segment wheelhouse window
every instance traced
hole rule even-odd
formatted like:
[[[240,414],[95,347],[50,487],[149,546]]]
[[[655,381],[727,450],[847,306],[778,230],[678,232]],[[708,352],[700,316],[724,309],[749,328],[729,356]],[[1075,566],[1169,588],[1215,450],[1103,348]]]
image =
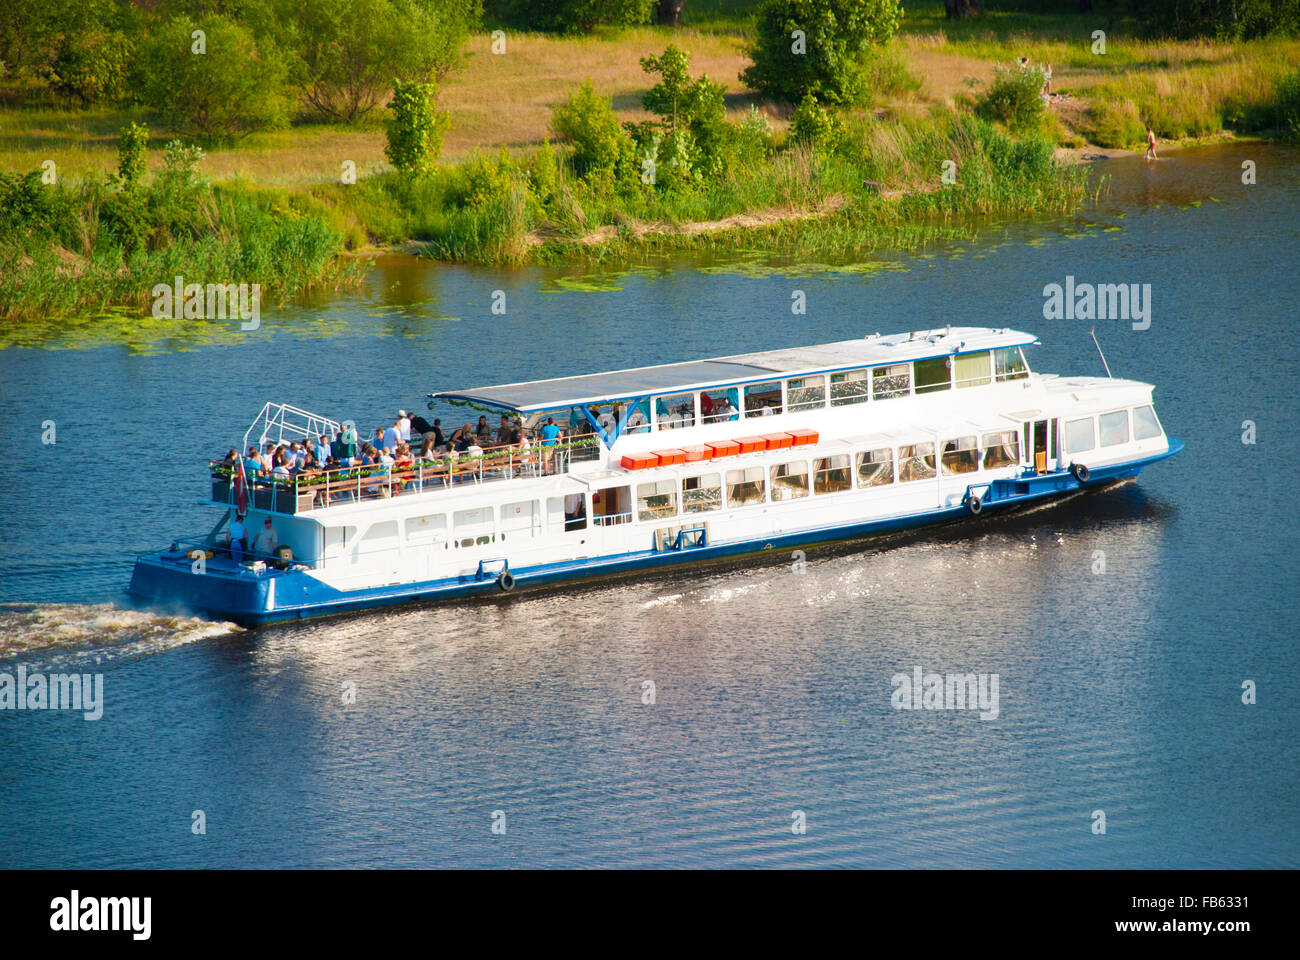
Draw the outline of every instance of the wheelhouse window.
[[[958,355],[954,357],[954,368],[955,378],[957,389],[989,384],[992,380],[989,355],[988,350],[974,353]]]
[[[976,436],[965,436],[944,441],[942,452],[942,467],[945,475],[953,475],[978,471],[979,465],[979,450]]]
[[[826,403],[826,379],[824,375],[816,375],[798,378],[790,378],[787,382],[787,411],[792,412],[800,410],[823,408]]]
[[[653,401],[655,428],[662,430],[690,427],[695,425],[695,395],[691,393],[659,396]]]
[[[1133,428],[1135,440],[1143,440],[1161,436],[1162,429],[1151,405],[1143,405],[1133,409]]]
[[[915,393],[920,394],[947,390],[951,389],[951,357],[936,357],[923,360],[919,360],[914,362],[915,376]]]
[[[1098,419],[1100,443],[1101,447],[1112,446],[1127,443],[1129,439],[1129,430],[1128,411],[1126,409],[1101,415]]]
[[[850,370],[830,374],[830,384],[831,406],[841,406],[864,402],[869,399],[869,370]]]
[[[727,498],[729,506],[741,506],[761,503],[765,502],[765,470],[761,467],[752,467],[739,470],[727,471]]]
[[[643,521],[660,519],[675,516],[677,512],[677,482],[671,478],[659,481],[637,485],[637,511],[638,519]]]
[[[850,455],[845,454],[819,458],[814,463],[814,492],[819,495],[846,491],[852,488],[851,476]]]
[[[707,424],[739,419],[738,403],[739,399],[739,390],[735,388],[706,390],[699,393],[699,405],[702,423]]]
[[[873,399],[879,400],[910,395],[911,391],[911,364],[904,363],[872,368],[872,391]]]
[[[807,462],[801,460],[787,463],[774,465],[770,468],[771,478],[771,500],[776,502],[806,497],[809,491]]]
[[[1071,454],[1085,452],[1095,448],[1094,421],[1092,417],[1067,421],[1065,427],[1065,443],[1067,452]]]
[[[714,473],[692,477],[682,478],[682,510],[684,514],[701,513],[720,509],[722,505],[721,474]]]
[[[760,416],[775,415],[783,412],[781,385],[781,381],[771,381],[746,385],[744,389],[745,414],[747,418]]]
[[[1001,348],[993,351],[995,377],[998,382],[1011,380],[1024,379],[1028,377],[1028,367],[1020,347]]]
[[[937,477],[934,442],[928,442],[900,447],[898,453],[899,482],[907,482]]]
[[[1014,430],[989,433],[983,434],[984,460],[984,470],[1016,465],[1019,461],[1019,432]]]
[[[548,531],[555,532],[559,530],[568,531],[577,531],[586,529],[587,523],[586,494],[576,493],[558,497],[549,498],[547,502],[547,515]]]
[[[893,452],[890,447],[876,450],[861,451],[856,454],[856,464],[859,487],[866,487],[892,484],[894,479]]]
[[[631,488],[627,486],[620,486],[601,489],[592,494],[592,511],[593,523],[597,526],[617,525],[630,522],[632,518],[631,497]]]

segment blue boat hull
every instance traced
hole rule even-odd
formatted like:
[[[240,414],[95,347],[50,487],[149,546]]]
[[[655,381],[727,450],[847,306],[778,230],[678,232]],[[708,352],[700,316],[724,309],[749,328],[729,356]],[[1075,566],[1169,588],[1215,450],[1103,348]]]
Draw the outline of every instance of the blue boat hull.
[[[209,559],[202,574],[192,572],[190,559],[176,551],[138,557],[128,592],[144,602],[231,621],[248,626],[348,612],[421,600],[449,599],[482,594],[501,595],[494,575],[459,577],[351,591],[339,591],[300,571],[269,571],[257,575],[219,556]],[[767,537],[701,545],[680,550],[648,551],[509,569],[518,587],[532,587],[715,560],[925,527],[971,517],[972,511],[964,504],[902,516],[800,530]],[[1184,443],[1170,439],[1167,453],[1094,469],[1083,482],[1064,471],[977,484],[983,512],[1001,511],[1135,478],[1145,466],[1180,452]]]

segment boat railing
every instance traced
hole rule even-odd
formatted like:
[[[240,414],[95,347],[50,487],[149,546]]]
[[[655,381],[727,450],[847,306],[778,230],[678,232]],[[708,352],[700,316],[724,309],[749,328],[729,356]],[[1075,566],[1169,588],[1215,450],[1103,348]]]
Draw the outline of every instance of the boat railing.
[[[535,444],[525,449],[514,447],[487,448],[480,454],[450,453],[436,459],[418,459],[407,465],[369,465],[310,471],[286,477],[260,475],[248,479],[248,489],[242,491],[243,508],[288,514],[295,514],[336,505],[449,489],[465,483],[477,484],[523,477],[538,477],[568,473],[573,463],[596,459],[599,455],[599,441],[593,437],[562,441],[549,445]],[[241,500],[239,468],[224,461],[209,461],[213,501],[238,507]]]

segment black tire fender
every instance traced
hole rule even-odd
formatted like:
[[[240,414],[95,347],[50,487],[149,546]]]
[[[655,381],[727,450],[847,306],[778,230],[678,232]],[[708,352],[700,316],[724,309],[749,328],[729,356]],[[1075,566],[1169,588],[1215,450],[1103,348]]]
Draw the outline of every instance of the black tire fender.
[[[1090,474],[1088,469],[1084,464],[1078,463],[1072,463],[1071,468],[1071,472],[1077,481],[1081,483],[1088,481]]]
[[[974,494],[970,494],[967,501],[967,505],[969,512],[973,515],[980,515],[983,505],[980,497]]]
[[[498,587],[502,592],[507,593],[511,592],[515,587],[515,578],[508,570],[504,570],[498,577],[496,582]]]

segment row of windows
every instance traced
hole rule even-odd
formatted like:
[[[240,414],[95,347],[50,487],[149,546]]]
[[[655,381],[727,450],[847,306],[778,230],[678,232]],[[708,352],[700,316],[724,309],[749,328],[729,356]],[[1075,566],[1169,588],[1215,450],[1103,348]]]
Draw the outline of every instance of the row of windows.
[[[1095,416],[1065,421],[1065,448],[1067,453],[1072,454],[1088,452],[1097,448],[1115,446],[1126,443],[1130,440],[1139,441],[1161,436],[1162,429],[1150,404],[1106,413]]]
[[[627,431],[633,433],[682,428],[732,420],[831,407],[981,385],[1028,377],[1028,369],[1020,348],[999,349],[854,370],[769,381],[741,386],[657,396],[650,405],[652,416],[638,404],[629,415]]]

